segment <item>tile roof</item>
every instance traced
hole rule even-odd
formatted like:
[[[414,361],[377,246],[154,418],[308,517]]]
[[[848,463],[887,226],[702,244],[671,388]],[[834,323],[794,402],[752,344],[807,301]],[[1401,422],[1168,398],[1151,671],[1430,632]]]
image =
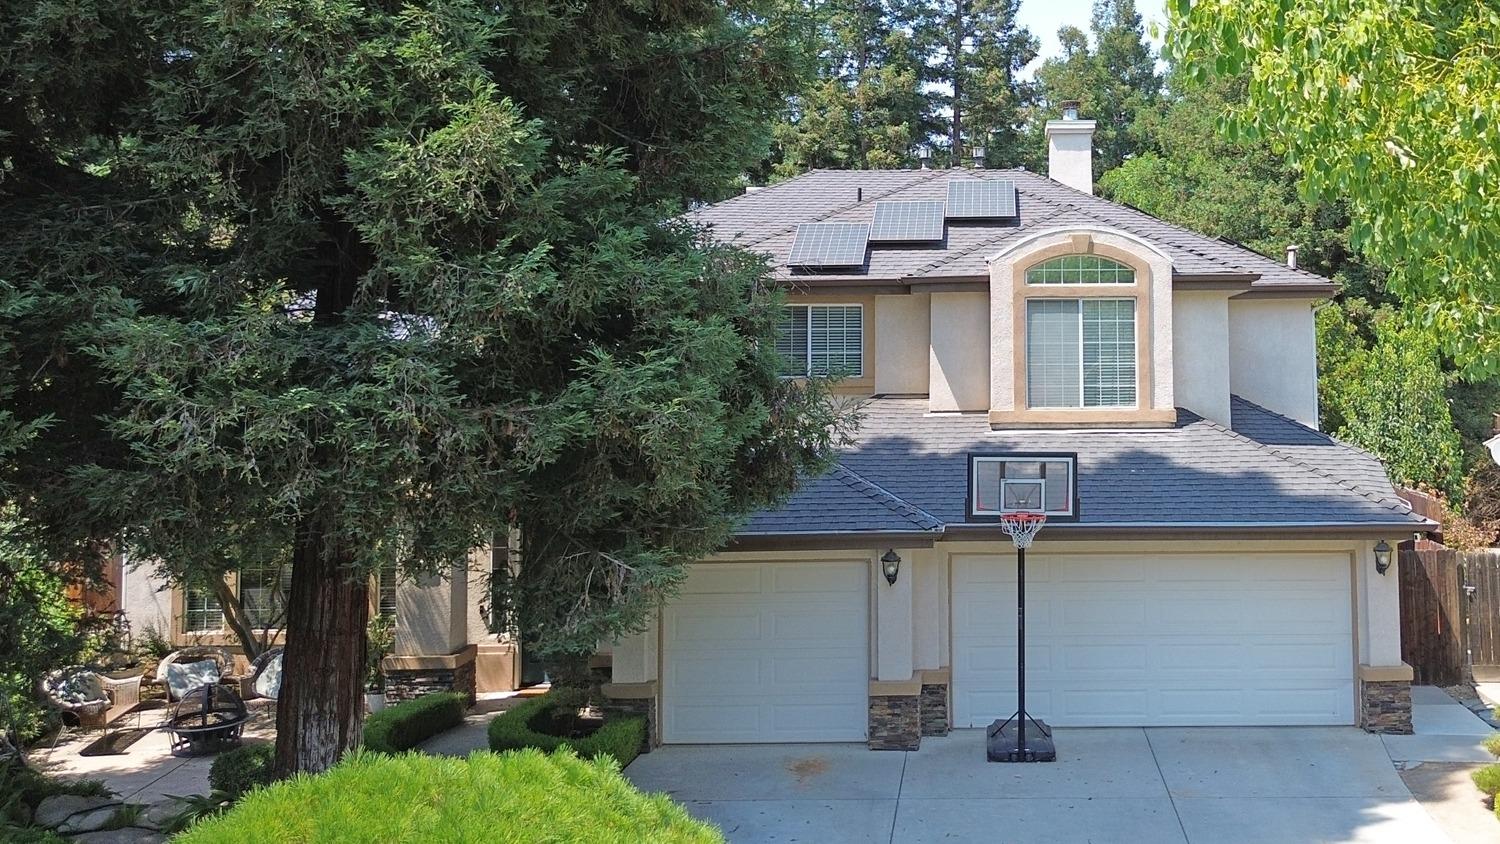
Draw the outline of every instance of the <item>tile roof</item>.
[[[1291,268],[1238,245],[1192,232],[1130,207],[1087,194],[1026,170],[816,170],[782,183],[699,209],[689,216],[725,240],[768,255],[781,278],[794,278],[810,287],[842,280],[883,281],[965,278],[987,275],[987,259],[1009,244],[1042,229],[1067,225],[1099,225],[1117,228],[1147,240],[1171,258],[1177,275],[1196,276],[1254,277],[1253,290],[1305,289],[1313,295],[1333,292],[1332,282],[1312,273]],[[945,241],[930,245],[872,244],[864,271],[856,276],[794,275],[785,267],[798,223],[814,221],[871,222],[876,200],[944,200],[950,179],[1007,179],[1017,183],[1019,217],[1013,221],[949,223]]]
[[[1235,397],[1235,431],[1179,408],[1177,426],[1164,429],[1088,430],[991,430],[986,414],[930,414],[927,399],[875,399],[868,403],[858,443],[840,455],[840,470],[810,482],[778,510],[755,514],[740,535],[835,533],[854,531],[934,531],[965,521],[968,454],[975,452],[1077,452],[1081,525],[1132,527],[1380,526],[1414,530],[1427,524],[1396,496],[1374,457]],[[909,515],[885,496],[896,499],[921,515]]]

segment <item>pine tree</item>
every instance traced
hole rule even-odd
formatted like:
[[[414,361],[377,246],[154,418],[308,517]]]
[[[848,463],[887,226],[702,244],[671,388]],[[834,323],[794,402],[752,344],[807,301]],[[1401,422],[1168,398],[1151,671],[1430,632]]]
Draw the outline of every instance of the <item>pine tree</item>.
[[[726,541],[738,515],[787,493],[799,474],[822,468],[845,421],[820,388],[779,380],[771,342],[779,311],[761,259],[714,244],[672,219],[688,202],[733,190],[746,166],[765,154],[770,118],[800,82],[800,31],[782,3],[564,4],[277,2],[226,5],[206,0],[121,5],[83,0],[65,5],[8,3],[0,27],[0,146],[0,279],[4,279],[3,386],[15,399],[12,428],[31,425],[2,468],[12,506],[61,537],[125,536],[134,557],[190,568],[209,552],[270,537],[289,546],[293,568],[276,754],[281,771],[322,771],[359,742],[368,575],[392,560],[410,574],[445,572],[500,531],[515,527],[528,544],[525,577],[557,602],[532,609],[552,650],[563,653],[634,628],[697,559]]]
[[[1033,35],[1015,22],[1020,0],[955,0],[942,6],[939,17],[945,30],[944,46],[937,62],[938,76],[952,88],[947,101],[951,110],[948,122],[948,157],[952,164],[962,165],[969,149],[985,146],[989,166],[1014,166],[1022,161],[1020,130],[1032,87],[1016,77],[1036,57],[1039,44]]]
[[[1045,162],[1045,147],[1041,131],[1046,119],[1057,116],[1060,102],[1079,100],[1082,116],[1098,121],[1094,142],[1094,171],[1096,180],[1143,148],[1134,127],[1136,116],[1159,101],[1162,81],[1155,67],[1155,56],[1145,38],[1144,27],[1133,0],[1096,0],[1091,21],[1092,47],[1088,35],[1073,26],[1060,29],[1061,57],[1046,61],[1037,71],[1038,103],[1030,120],[1033,157],[1038,163]]]

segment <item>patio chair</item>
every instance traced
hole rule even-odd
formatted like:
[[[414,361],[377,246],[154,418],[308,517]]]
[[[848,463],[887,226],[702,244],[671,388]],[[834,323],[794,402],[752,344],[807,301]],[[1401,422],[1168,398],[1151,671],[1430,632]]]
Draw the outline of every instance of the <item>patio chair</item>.
[[[233,665],[233,657],[226,648],[195,646],[174,651],[161,660],[155,675],[156,683],[166,688],[169,701],[179,701],[186,692],[205,684],[215,684],[227,677]]]
[[[103,728],[136,709],[139,704],[142,676],[138,674],[121,678],[111,677],[98,668],[89,666],[76,666],[51,672],[41,682],[43,694],[52,704],[77,720],[80,728]]]
[[[282,648],[273,648],[264,652],[252,663],[250,673],[246,679],[252,692],[257,696],[274,701],[278,699],[282,676],[283,652]]]

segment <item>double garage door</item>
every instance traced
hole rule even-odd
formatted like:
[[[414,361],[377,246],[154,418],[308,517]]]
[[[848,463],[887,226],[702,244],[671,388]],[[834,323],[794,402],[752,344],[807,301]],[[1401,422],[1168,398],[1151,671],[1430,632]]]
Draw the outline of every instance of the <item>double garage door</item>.
[[[1028,709],[1056,726],[1353,724],[1353,650],[1348,557],[1339,554],[1197,555],[1037,555],[1028,560]],[[673,743],[863,741],[866,732],[872,597],[868,562],[706,564],[695,567],[678,598],[663,613],[662,738]],[[1011,714],[1015,704],[1015,561],[1012,555],[954,555],[951,572],[952,713],[955,727],[980,727]]]

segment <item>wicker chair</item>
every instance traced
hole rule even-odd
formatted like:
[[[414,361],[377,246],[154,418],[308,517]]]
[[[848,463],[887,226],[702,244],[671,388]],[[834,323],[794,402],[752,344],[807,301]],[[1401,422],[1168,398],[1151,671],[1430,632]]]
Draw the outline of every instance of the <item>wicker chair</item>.
[[[217,676],[215,682],[229,676],[234,663],[232,654],[225,648],[201,646],[194,646],[175,651],[162,659],[157,668],[154,681],[166,689],[168,701],[176,701],[180,696],[174,695],[168,682],[168,668],[174,664],[188,664],[208,660],[215,662],[217,666]]]
[[[110,677],[99,668],[86,666],[76,666],[51,672],[42,681],[42,691],[46,698],[66,714],[71,714],[82,728],[103,728],[136,709],[140,701],[140,688],[143,677],[138,674],[121,678]]]

